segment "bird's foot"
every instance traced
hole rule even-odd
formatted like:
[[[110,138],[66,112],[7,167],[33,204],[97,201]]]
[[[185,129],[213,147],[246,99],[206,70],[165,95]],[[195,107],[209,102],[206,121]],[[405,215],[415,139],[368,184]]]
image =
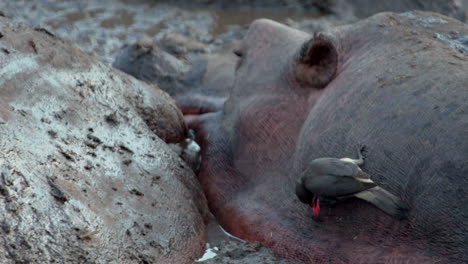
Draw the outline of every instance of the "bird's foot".
[[[362,165],[363,165],[365,160],[365,158],[364,156],[367,149],[366,145],[365,145],[362,143],[358,143],[358,161],[357,159],[358,163],[355,164]]]
[[[365,152],[367,152],[367,146],[364,144],[360,142],[357,147],[358,147],[358,152],[362,155],[364,155]]]

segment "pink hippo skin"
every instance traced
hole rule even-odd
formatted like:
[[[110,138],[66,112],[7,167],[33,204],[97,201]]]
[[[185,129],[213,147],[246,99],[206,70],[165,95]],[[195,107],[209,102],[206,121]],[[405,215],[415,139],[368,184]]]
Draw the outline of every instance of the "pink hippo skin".
[[[413,12],[401,14],[382,13],[354,24],[311,35],[268,20],[258,20],[252,23],[241,47],[236,53],[241,57],[237,67],[235,83],[224,106],[209,113],[186,116],[189,125],[197,131],[197,136],[203,150],[203,162],[199,176],[211,210],[226,230],[241,238],[264,243],[280,256],[310,263],[458,263],[468,260],[468,172],[466,159],[468,152],[467,128],[468,76],[468,26],[456,20],[433,13]],[[363,200],[353,199],[339,202],[333,207],[322,205],[321,219],[314,219],[312,209],[298,200],[294,192],[295,183],[310,160],[321,157],[356,157],[355,149],[358,142],[367,145],[365,171],[377,183],[404,201],[409,207],[407,218],[399,221]],[[193,108],[181,106],[185,113],[194,113]]]

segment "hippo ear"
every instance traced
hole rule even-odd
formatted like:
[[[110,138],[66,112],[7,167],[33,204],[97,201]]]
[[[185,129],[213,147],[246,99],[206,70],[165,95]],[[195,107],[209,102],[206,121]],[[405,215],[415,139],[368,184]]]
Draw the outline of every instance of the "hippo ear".
[[[295,72],[297,80],[301,83],[316,88],[322,88],[332,81],[337,71],[338,57],[338,52],[332,40],[323,34],[319,34],[315,33],[313,38],[303,44],[299,52]]]

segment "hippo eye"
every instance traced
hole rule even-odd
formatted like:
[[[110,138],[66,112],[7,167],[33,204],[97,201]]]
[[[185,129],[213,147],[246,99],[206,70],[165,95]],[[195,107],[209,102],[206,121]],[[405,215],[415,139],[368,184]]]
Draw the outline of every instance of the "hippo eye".
[[[240,48],[236,49],[233,52],[238,58],[235,68],[235,71],[237,71],[240,67],[243,62],[244,58],[244,51]]]
[[[242,58],[243,56],[243,52],[239,49],[235,49],[233,52],[237,57]]]

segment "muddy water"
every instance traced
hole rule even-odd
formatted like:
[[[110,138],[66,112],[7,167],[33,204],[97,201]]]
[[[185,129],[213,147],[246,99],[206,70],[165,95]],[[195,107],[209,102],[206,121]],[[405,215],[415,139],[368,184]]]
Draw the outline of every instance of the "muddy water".
[[[117,53],[123,45],[132,43],[138,40],[147,39],[159,40],[168,32],[180,33],[207,44],[211,47],[216,47],[233,38],[239,38],[251,21],[261,17],[270,18],[282,22],[292,23],[299,20],[316,17],[316,13],[293,12],[284,10],[238,9],[224,9],[212,7],[175,6],[151,0],[136,1],[124,0],[64,0],[19,0],[11,1],[0,1],[0,10],[8,17],[25,23],[42,26],[59,36],[73,42],[85,52],[96,55],[108,63],[112,63]]]

